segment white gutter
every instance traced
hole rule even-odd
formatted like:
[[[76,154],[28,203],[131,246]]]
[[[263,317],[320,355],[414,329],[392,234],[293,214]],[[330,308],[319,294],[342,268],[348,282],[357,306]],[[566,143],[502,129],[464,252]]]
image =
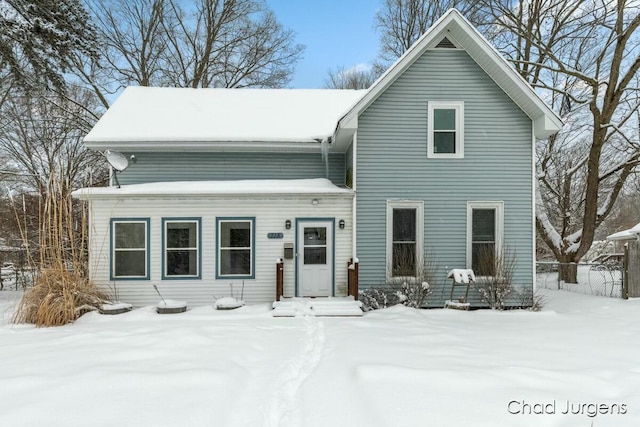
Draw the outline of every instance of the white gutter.
[[[532,177],[532,226],[532,233],[533,241],[532,239],[533,276],[533,291],[535,292],[537,283],[536,264],[537,259],[536,258],[537,235],[536,230],[536,182],[537,178],[536,169],[536,152],[535,154],[536,139],[534,131],[535,129],[535,124],[532,120],[531,130],[532,132],[531,136],[532,140],[532,165],[531,169]]]
[[[352,189],[354,193],[352,204],[352,258],[355,260],[357,257],[357,190],[356,192],[357,184],[357,137],[358,133],[356,129],[353,137],[352,146]]]

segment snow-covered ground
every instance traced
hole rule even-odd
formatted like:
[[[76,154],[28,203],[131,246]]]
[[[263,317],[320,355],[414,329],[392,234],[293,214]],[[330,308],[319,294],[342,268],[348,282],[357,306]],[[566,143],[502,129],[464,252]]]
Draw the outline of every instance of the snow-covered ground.
[[[547,303],[544,312],[510,311],[417,310],[399,307],[367,313],[362,318],[272,318],[268,306],[248,306],[229,311],[217,311],[209,307],[198,307],[181,314],[159,315],[150,306],[112,317],[92,313],[65,327],[37,329],[29,325],[8,324],[14,291],[0,293],[0,426],[428,426],[639,426],[640,418],[640,300],[625,300],[543,290]],[[567,402],[577,414],[565,414]]]
[[[537,288],[552,289],[556,290],[561,289],[567,291],[600,296],[606,296],[616,298],[621,298],[622,294],[622,270],[609,266],[597,264],[585,265],[578,265],[577,278],[578,283],[567,283],[558,281],[557,264],[549,263],[547,267],[556,267],[556,272],[538,272],[536,276]]]

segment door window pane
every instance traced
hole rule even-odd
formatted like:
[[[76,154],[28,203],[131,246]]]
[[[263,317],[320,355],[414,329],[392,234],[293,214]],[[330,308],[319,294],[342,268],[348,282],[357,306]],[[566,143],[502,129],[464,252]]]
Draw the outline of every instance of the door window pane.
[[[314,245],[326,245],[326,227],[304,227],[304,244],[307,245],[309,244]]]
[[[322,264],[322,265],[326,264],[326,257],[327,247],[304,247],[304,265],[317,265]]]

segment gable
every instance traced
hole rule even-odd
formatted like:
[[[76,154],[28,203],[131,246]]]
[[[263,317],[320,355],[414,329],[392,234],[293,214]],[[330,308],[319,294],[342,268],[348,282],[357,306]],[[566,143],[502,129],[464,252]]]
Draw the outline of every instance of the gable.
[[[402,143],[402,148],[406,153],[388,153],[390,159],[399,156],[407,156],[415,160],[425,158],[427,143],[428,106],[432,102],[464,102],[465,153],[476,162],[492,161],[508,145],[510,153],[524,160],[531,155],[532,128],[530,119],[463,49],[429,49],[419,58],[361,113],[358,122],[358,143],[360,151],[369,139],[363,137],[373,132],[379,134],[378,140],[392,146]],[[446,163],[446,169],[459,166],[463,169],[469,166]]]
[[[480,33],[455,9],[451,9],[444,15],[375,82],[370,89],[339,121],[336,132],[337,141],[345,140],[344,135],[348,135],[358,128],[358,115],[364,111],[417,60],[430,48],[449,50],[443,47],[451,44],[466,51],[473,60],[534,123],[535,137],[544,138],[558,131],[562,126],[562,121],[545,103],[530,86]],[[444,42],[445,37],[449,43]]]

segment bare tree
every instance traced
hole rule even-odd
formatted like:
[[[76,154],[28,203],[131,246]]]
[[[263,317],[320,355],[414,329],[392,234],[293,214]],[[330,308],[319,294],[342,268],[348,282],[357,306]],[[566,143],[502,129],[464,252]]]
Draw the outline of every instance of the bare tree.
[[[381,32],[380,45],[380,57],[383,63],[393,62],[403,54],[428,28],[450,8],[455,8],[473,22],[477,24],[480,16],[478,10],[477,2],[466,0],[444,0],[440,1],[424,0],[386,0],[376,15],[375,20],[375,27]]]
[[[86,174],[102,165],[100,154],[83,148],[82,139],[95,122],[95,117],[88,115],[86,111],[96,104],[93,96],[85,91],[76,91],[73,101],[70,96],[55,95],[27,96],[10,96],[2,107],[0,118],[0,153],[8,160],[5,175],[8,168],[15,180],[20,180],[24,188],[34,189],[41,195],[47,194],[52,177],[61,180],[56,184],[62,187],[65,195],[69,194],[73,186],[80,184]]]
[[[78,0],[2,0],[0,4],[0,72],[5,72],[11,79],[12,83],[23,88],[32,88],[38,86],[51,87],[61,91],[65,85],[63,74],[69,69],[71,56],[78,52],[94,57],[97,56],[96,34],[83,4]]]
[[[378,76],[374,69],[366,67],[354,67],[347,69],[343,67],[337,67],[336,69],[327,71],[329,72],[324,84],[325,88],[334,89],[366,89],[370,87],[377,78]]]
[[[640,156],[640,147],[638,127],[639,90],[637,82],[640,65],[640,10],[638,1],[575,0],[551,0],[519,1],[515,5],[498,0],[481,2],[495,19],[492,36],[514,64],[519,73],[533,85],[539,88],[562,114],[566,123],[565,130],[537,145],[538,167],[536,226],[540,237],[562,263],[578,262],[591,246],[597,228],[613,210],[617,199],[630,175],[636,171]],[[570,266],[561,270],[562,278],[570,282],[576,282],[576,267]]]
[[[294,35],[290,30],[284,29],[262,0],[198,0],[190,7],[186,7],[180,2],[172,0],[113,0],[106,2],[97,0],[91,3],[101,37],[106,43],[105,66],[121,87],[133,84],[148,86],[207,87],[278,87],[286,85],[289,81],[295,64],[300,58],[303,47],[294,43]],[[85,72],[85,81],[91,80],[89,74]]]

